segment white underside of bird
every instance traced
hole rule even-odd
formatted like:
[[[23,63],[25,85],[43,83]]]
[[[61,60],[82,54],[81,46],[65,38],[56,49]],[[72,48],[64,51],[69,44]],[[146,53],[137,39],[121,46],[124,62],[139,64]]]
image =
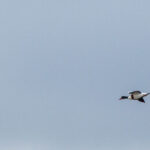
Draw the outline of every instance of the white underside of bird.
[[[148,95],[148,93],[141,93],[137,94],[135,93],[130,95],[129,94],[128,99],[132,99],[137,100],[144,97]]]

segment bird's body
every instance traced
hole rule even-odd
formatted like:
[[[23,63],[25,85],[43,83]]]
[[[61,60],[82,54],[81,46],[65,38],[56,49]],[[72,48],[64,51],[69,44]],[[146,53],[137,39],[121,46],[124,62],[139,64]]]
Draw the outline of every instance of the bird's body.
[[[123,96],[119,99],[121,100],[124,99],[137,100],[141,102],[145,103],[144,99],[142,98],[144,97],[150,94],[150,93],[143,93],[139,91],[132,91],[134,92],[129,92],[130,95],[128,96]]]

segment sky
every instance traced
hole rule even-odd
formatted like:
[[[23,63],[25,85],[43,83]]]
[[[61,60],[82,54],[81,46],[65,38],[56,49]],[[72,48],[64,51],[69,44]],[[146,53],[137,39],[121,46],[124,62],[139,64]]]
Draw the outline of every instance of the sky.
[[[150,1],[146,0],[127,0],[123,1],[117,0],[34,0],[25,0],[21,1],[17,0],[0,1],[0,79],[0,149],[7,150],[121,150],[142,150],[150,150],[150,145],[149,141],[150,137],[150,96],[145,98],[146,104],[135,101],[119,101],[120,96],[127,95],[129,91],[136,90],[140,90],[144,92],[150,92],[150,46],[149,42],[150,38]]]

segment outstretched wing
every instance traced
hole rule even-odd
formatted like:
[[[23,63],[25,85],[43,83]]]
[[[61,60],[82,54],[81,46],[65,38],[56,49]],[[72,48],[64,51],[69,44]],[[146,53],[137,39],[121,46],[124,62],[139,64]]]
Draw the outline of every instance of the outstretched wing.
[[[145,103],[144,99],[143,98],[139,98],[141,99],[138,99],[138,101]]]
[[[131,91],[133,92],[129,92],[129,94],[141,94],[141,92],[139,91]]]

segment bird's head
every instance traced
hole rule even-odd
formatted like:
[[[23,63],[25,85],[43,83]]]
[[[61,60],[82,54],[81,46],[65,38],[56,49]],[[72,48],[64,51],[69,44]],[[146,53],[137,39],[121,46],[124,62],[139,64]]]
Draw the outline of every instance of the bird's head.
[[[126,96],[121,96],[119,100],[128,99],[128,97]]]

